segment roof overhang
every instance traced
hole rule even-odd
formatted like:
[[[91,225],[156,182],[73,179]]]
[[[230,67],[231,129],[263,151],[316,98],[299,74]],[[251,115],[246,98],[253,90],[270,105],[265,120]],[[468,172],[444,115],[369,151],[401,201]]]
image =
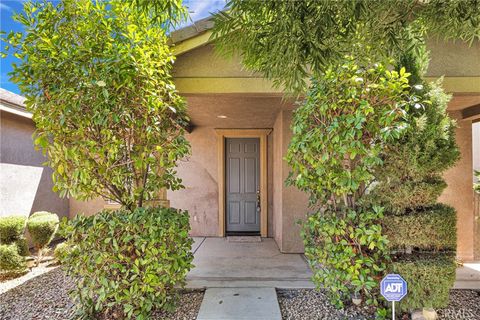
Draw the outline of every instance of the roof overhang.
[[[174,54],[177,56],[209,43],[212,41],[212,29],[214,24],[213,19],[213,15],[206,18],[195,22],[191,25],[172,32],[170,35],[170,44],[173,45]]]

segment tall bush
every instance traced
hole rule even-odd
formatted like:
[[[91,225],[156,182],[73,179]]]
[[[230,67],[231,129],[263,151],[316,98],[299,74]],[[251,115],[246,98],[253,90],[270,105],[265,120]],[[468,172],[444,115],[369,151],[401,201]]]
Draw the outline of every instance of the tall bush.
[[[169,208],[138,208],[133,211],[124,210],[114,211],[103,211],[94,216],[77,216],[63,232],[69,235],[67,245],[71,248],[65,251],[61,258],[69,275],[73,276],[77,281],[73,294],[82,307],[79,311],[86,317],[115,314],[122,318],[149,319],[150,312],[155,308],[171,309],[174,303],[173,295],[175,287],[184,285],[187,272],[192,268],[193,255],[191,251],[192,239],[188,236],[189,228],[189,219],[188,212]]]
[[[427,83],[423,81],[417,84],[416,107],[409,110],[409,126],[401,137],[388,145],[383,152],[383,166],[375,168],[376,183],[370,190],[370,202],[383,204],[387,208],[384,223],[386,236],[390,241],[389,246],[394,252],[388,271],[399,273],[409,281],[409,294],[400,304],[400,309],[406,311],[423,307],[441,308],[447,306],[450,289],[455,281],[456,221],[456,213],[453,208],[436,203],[438,198],[446,186],[443,176],[443,172],[455,164],[459,157],[459,153],[455,140],[455,123],[446,112],[447,104],[450,98],[440,87],[438,83]],[[418,73],[417,65],[408,66],[414,73]]]
[[[76,217],[70,224],[66,236],[72,250],[67,250],[64,265],[77,282],[76,300],[86,316],[103,314],[107,317],[113,317],[117,314],[131,318],[148,319],[151,308],[171,306],[174,285],[181,285],[191,261],[187,213],[169,209],[144,209],[147,200],[155,200],[162,188],[175,190],[181,187],[181,179],[176,176],[177,161],[189,153],[189,145],[184,134],[188,120],[185,102],[175,88],[171,74],[174,57],[168,42],[168,30],[185,12],[180,0],[136,1],[110,0],[62,0],[58,2],[25,2],[23,12],[13,17],[24,26],[24,33],[9,33],[7,40],[20,64],[14,67],[12,78],[26,97],[26,104],[36,124],[35,145],[43,150],[53,171],[54,188],[62,195],[84,200],[100,197],[118,202],[122,205],[122,210],[110,213],[104,212],[93,218]]]
[[[84,200],[100,196],[115,201],[130,209],[143,205],[144,201],[154,199],[161,188],[178,189],[181,181],[175,174],[176,162],[189,152],[189,146],[183,134],[188,121],[184,100],[175,89],[171,75],[174,57],[167,41],[166,27],[172,15],[176,20],[180,1],[170,0],[150,2],[166,10],[157,15],[146,7],[149,2],[73,0],[64,0],[57,3],[47,2],[25,2],[23,13],[14,15],[14,19],[22,24],[25,32],[8,34],[8,41],[20,63],[14,67],[12,78],[26,97],[26,105],[37,127],[34,143],[47,155],[48,163],[53,169],[54,189],[65,195]]]
[[[403,68],[398,72],[388,70],[384,65],[365,62],[361,63],[348,56],[342,63],[332,66],[320,77],[314,79],[306,100],[295,110],[292,125],[293,136],[287,154],[287,160],[292,169],[288,182],[309,194],[312,205],[316,206],[317,211],[308,217],[303,233],[306,255],[314,271],[314,279],[318,287],[324,287],[328,289],[334,302],[339,306],[354,293],[362,296],[366,303],[377,304],[378,284],[385,269],[389,253],[380,223],[383,215],[383,208],[365,203],[363,197],[368,186],[374,180],[374,169],[382,164],[381,154],[387,144],[401,135],[406,125],[408,109],[414,105],[408,80],[408,75]]]

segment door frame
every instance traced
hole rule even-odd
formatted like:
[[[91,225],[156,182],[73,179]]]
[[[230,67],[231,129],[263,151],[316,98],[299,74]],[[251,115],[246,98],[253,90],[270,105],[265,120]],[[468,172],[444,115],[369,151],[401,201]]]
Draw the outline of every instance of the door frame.
[[[267,136],[273,129],[215,129],[217,136],[218,177],[218,191],[219,196],[218,201],[219,210],[218,219],[219,225],[218,230],[218,234],[221,238],[225,236],[225,217],[226,213],[225,206],[225,200],[226,196],[225,183],[226,176],[225,171],[225,138],[259,138],[260,142],[260,211],[260,233],[261,237],[268,237],[268,184],[267,177],[268,173],[267,169]]]

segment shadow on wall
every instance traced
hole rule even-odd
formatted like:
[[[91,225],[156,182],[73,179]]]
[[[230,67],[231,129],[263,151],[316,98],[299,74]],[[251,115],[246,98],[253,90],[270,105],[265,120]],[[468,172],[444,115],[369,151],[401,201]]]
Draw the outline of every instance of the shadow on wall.
[[[14,164],[0,163],[0,186],[0,216],[18,215],[29,216],[34,208],[34,204],[37,197],[37,191],[43,176],[44,168],[40,167],[20,165]]]

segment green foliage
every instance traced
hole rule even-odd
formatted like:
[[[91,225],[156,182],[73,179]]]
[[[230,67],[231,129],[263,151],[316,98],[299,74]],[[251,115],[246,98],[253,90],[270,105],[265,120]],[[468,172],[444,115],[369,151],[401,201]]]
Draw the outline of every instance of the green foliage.
[[[459,0],[448,1],[442,0],[419,1],[415,0],[394,0],[372,1],[359,0],[343,1],[331,1],[301,0],[295,1],[259,0],[230,0],[227,5],[230,10],[216,14],[214,34],[218,45],[226,54],[240,52],[245,67],[258,71],[278,85],[284,86],[287,91],[303,92],[307,86],[306,80],[309,74],[316,75],[343,58],[344,54],[368,55],[377,59],[384,57],[397,57],[399,52],[409,51],[417,54],[417,40],[422,38],[426,33],[444,38],[453,38],[471,42],[480,39],[480,2]]]
[[[184,126],[188,123],[185,102],[175,89],[171,74],[174,57],[168,43],[166,28],[180,6],[179,1],[171,0],[149,2],[155,7],[172,9],[170,13],[156,14],[146,1],[133,2],[120,0],[97,1],[87,0],[63,0],[57,3],[47,2],[25,2],[23,13],[13,16],[24,28],[24,33],[10,33],[7,38],[11,50],[21,63],[15,66],[11,80],[15,82],[26,97],[26,105],[37,127],[34,143],[47,155],[49,165],[54,169],[53,177],[56,192],[83,200],[101,196],[118,202],[130,209],[142,205],[143,201],[155,198],[161,188],[177,189],[181,187],[181,180],[175,176],[175,168],[178,160],[188,154],[189,146],[184,136]]]
[[[442,204],[438,204],[433,207],[424,209],[418,212],[412,212],[402,215],[387,215],[382,221],[383,229],[383,233],[387,238],[389,242],[388,246],[392,249],[402,249],[408,247],[426,250],[456,250],[456,234],[454,231],[456,228],[456,211],[451,207]]]
[[[366,185],[373,179],[372,170],[382,163],[380,154],[387,142],[399,137],[405,127],[405,115],[410,106],[410,88],[408,84],[408,73],[387,70],[382,64],[358,65],[353,58],[347,57],[344,63],[328,69],[322,77],[314,79],[306,100],[294,113],[292,124],[293,135],[286,158],[292,170],[288,182],[309,193],[313,202],[320,200],[323,204],[331,200],[335,204],[341,200],[347,205],[355,202],[358,197],[364,193]]]
[[[408,294],[399,304],[400,310],[407,311],[424,307],[439,308],[446,307],[449,301],[449,290],[452,288],[455,281],[456,267],[455,258],[453,254],[428,254],[402,255],[400,259],[395,259],[392,263],[392,271],[401,275],[408,282]]]
[[[23,272],[26,268],[26,263],[24,258],[19,254],[17,244],[0,244],[0,272]]]
[[[403,213],[407,209],[415,211],[419,208],[433,206],[446,186],[442,175],[444,171],[453,166],[460,156],[455,140],[455,122],[445,113],[450,96],[444,93],[439,83],[417,85],[418,90],[415,98],[416,107],[411,109],[409,125],[404,135],[387,146],[383,156],[384,165],[376,168],[375,174],[378,184],[370,191],[375,203],[379,202],[387,207],[389,212]]]
[[[58,228],[59,223],[59,219],[57,215],[53,213],[43,211],[41,212],[36,212],[30,216],[27,222],[27,227],[28,231],[32,238],[32,240],[37,249],[41,249],[45,247],[50,243]]]
[[[475,191],[480,193],[480,171],[475,171],[475,177],[476,175],[477,179],[479,182],[474,184],[474,189]]]
[[[346,57],[343,63],[328,68],[322,76],[314,79],[305,102],[295,110],[292,123],[293,134],[286,158],[292,170],[288,182],[310,195],[311,204],[319,207],[317,213],[310,215],[304,226],[303,235],[306,255],[314,272],[314,281],[318,287],[328,288],[333,303],[340,307],[352,293],[359,293],[367,304],[377,304],[379,281],[386,267],[389,252],[380,223],[384,209],[374,205],[364,205],[362,198],[368,185],[372,182],[374,169],[382,164],[381,154],[386,144],[400,136],[405,129],[408,110],[413,107],[408,80],[409,74],[403,69],[399,71],[390,71],[381,64],[359,64],[351,57]]]
[[[376,295],[378,295],[379,282],[386,268],[386,263],[388,256],[387,240],[382,234],[382,229],[379,222],[383,215],[383,208],[375,207],[371,209],[358,208],[357,211],[349,210],[342,216],[335,212],[326,212],[310,215],[304,225],[304,229],[302,233],[305,245],[305,254],[314,272],[313,280],[317,287],[328,289],[332,301],[339,307],[343,307],[343,301],[350,298],[350,294],[354,292],[359,293],[368,304],[377,304]]]
[[[152,309],[171,308],[174,301],[173,296],[175,288],[184,284],[186,275],[192,266],[193,256],[191,252],[192,239],[188,236],[189,228],[189,219],[188,212],[169,208],[138,208],[133,211],[124,210],[114,211],[103,211],[94,216],[87,217],[79,215],[71,221],[64,231],[68,244],[74,246],[62,261],[68,274],[79,280],[73,293],[85,317],[97,314],[114,312],[127,318],[148,319]]]
[[[18,249],[18,253],[22,256],[29,256],[30,254],[29,245],[26,238],[22,236],[22,237],[16,240],[15,243],[16,244]]]
[[[22,238],[25,230],[26,221],[26,217],[22,216],[9,216],[5,217],[0,217],[0,244],[9,244],[14,242]]]
[[[54,256],[57,261],[60,262],[67,258],[71,251],[73,251],[72,246],[66,242],[62,242],[62,243],[57,244],[54,250]]]

